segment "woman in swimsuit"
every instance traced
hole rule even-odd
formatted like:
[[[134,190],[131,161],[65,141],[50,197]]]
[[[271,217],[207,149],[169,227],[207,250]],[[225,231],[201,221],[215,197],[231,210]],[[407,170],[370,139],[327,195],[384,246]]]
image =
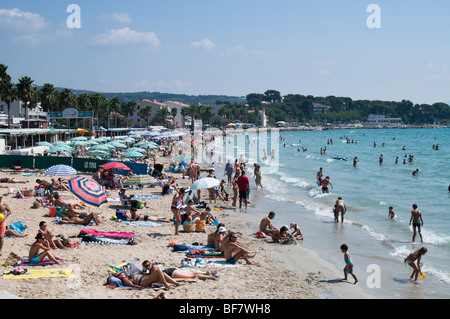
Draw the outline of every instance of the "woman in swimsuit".
[[[417,281],[418,276],[421,272],[420,263],[421,257],[427,253],[427,247],[423,247],[418,250],[410,254],[405,260],[406,263],[413,268],[413,272],[410,277],[411,280]]]
[[[29,253],[29,262],[34,264],[38,264],[40,262],[46,257],[55,262],[56,264],[61,265],[61,264],[58,260],[59,258],[53,255],[50,251],[51,247],[44,245],[45,239],[44,234],[40,233],[38,233],[35,238],[36,242],[32,244]],[[40,249],[45,250],[41,253],[39,253]]]
[[[255,178],[256,187],[257,189],[259,185],[263,190],[263,187],[261,183],[262,176],[260,166],[261,165],[255,164],[255,168],[254,172]]]
[[[346,212],[346,208],[347,210],[345,203],[340,196],[338,198],[335,204],[335,214],[334,214],[336,224],[338,221],[339,213],[341,213],[341,223],[343,223],[344,219],[344,215]]]
[[[138,213],[136,208],[130,208],[131,218],[129,218],[133,221],[145,221],[164,222],[170,222],[164,217],[157,217],[149,216],[145,215],[145,216]]]

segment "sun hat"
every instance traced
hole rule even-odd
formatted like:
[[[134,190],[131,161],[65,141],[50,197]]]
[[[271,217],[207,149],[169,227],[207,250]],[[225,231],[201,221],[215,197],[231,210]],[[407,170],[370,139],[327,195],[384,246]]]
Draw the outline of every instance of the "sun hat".
[[[290,228],[295,228],[293,227],[297,224],[295,222],[291,222],[290,224]]]
[[[218,228],[220,229],[218,231],[219,233],[222,232],[226,232],[226,228],[222,226]]]

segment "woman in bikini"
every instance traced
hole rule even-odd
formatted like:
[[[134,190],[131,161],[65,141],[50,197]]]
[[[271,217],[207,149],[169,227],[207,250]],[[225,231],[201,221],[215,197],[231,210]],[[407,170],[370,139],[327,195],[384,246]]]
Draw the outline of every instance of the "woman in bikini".
[[[144,215],[142,215],[138,213],[136,208],[130,208],[130,210],[131,218],[128,219],[131,219],[133,221],[145,221],[164,222],[170,222],[164,217],[156,217]]]
[[[53,255],[50,251],[51,247],[50,247],[45,244],[46,240],[44,234],[40,233],[38,233],[35,238],[36,242],[32,244],[29,253],[29,262],[34,264],[38,264],[40,262],[46,257],[55,262],[56,264],[61,265],[61,264],[58,260],[59,258]],[[42,253],[39,252],[41,249],[44,250]]]
[[[171,209],[174,217],[175,223],[175,235],[179,235],[178,230],[180,222],[180,206],[184,204],[183,198],[185,194],[185,192],[184,188],[179,188],[181,189],[177,190],[173,197],[173,199],[171,205]]]

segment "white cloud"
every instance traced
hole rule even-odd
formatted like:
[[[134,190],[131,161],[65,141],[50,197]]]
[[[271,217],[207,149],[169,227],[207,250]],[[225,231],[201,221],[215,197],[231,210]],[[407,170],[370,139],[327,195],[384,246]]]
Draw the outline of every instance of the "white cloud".
[[[128,13],[120,12],[119,13],[103,14],[103,17],[106,19],[111,20],[123,25],[132,23],[132,20],[129,14]]]
[[[50,23],[46,22],[43,17],[36,13],[28,12],[24,12],[16,8],[10,10],[6,9],[0,9],[0,31],[3,30],[10,32],[25,33],[36,33],[41,31],[47,28]]]
[[[211,50],[215,48],[215,44],[209,39],[205,38],[200,41],[192,42],[191,45],[195,48],[203,48],[207,50]]]
[[[126,27],[119,29],[112,29],[105,33],[99,35],[92,38],[92,42],[94,45],[105,46],[115,46],[138,45],[155,47],[159,47],[160,42],[156,34],[152,32],[139,32]]]

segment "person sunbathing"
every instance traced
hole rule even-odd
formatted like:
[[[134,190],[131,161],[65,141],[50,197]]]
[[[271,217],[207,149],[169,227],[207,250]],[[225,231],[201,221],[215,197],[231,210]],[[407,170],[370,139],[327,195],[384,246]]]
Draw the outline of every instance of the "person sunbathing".
[[[233,264],[235,264],[241,257],[245,260],[247,264],[256,264],[249,259],[255,256],[251,255],[244,245],[237,241],[237,234],[232,232],[228,236],[228,241],[225,246],[224,253],[226,260],[226,262]]]
[[[0,182],[3,183],[18,183],[25,184],[30,182],[28,180],[24,181],[17,180],[13,178],[5,177],[4,178],[0,178]]]
[[[28,234],[22,234],[15,230],[10,228],[7,224],[6,227],[5,232],[5,236],[11,236],[23,238],[28,236]]]
[[[51,247],[46,242],[45,244],[45,239],[44,234],[40,233],[38,233],[35,238],[37,240],[31,246],[29,253],[29,262],[34,264],[38,264],[40,262],[46,257],[55,262],[56,264],[61,265],[61,262],[58,261],[59,258],[53,255],[50,251]],[[41,249],[44,250],[42,253],[38,253]]]
[[[148,262],[148,267],[144,269],[146,270],[143,272],[126,276],[124,272],[121,271],[114,275],[117,278],[121,280],[124,285],[133,287],[138,288],[142,288],[151,287],[154,283],[161,282],[167,290],[174,286],[179,286],[180,284],[166,274],[160,269],[156,266],[145,260],[144,263]]]
[[[145,221],[164,222],[169,222],[166,217],[157,217],[145,215],[142,215],[137,212],[137,209],[132,207],[130,210],[131,217],[129,218],[127,215],[127,218],[131,220],[134,221]]]
[[[47,226],[46,222],[42,221],[39,224],[39,228],[38,233],[39,233],[43,234],[46,241],[50,247],[54,248],[58,247],[56,248],[64,249],[65,247],[59,239],[55,239],[53,238],[54,236],[52,232],[47,228]]]
[[[56,190],[61,190],[70,191],[69,187],[66,182],[65,184],[61,178],[60,178],[57,180],[56,181],[53,177],[51,180],[51,181],[53,185],[53,189]]]
[[[63,201],[58,193],[54,193],[53,196],[51,195],[48,196],[48,200],[51,205],[55,207],[65,207],[65,205],[68,209],[68,204],[64,201]],[[86,207],[84,203],[80,202],[75,202],[77,203],[70,203],[72,204],[74,208],[84,209]]]
[[[173,279],[184,280],[190,280],[203,279],[201,280],[210,279],[214,280],[217,278],[208,271],[191,270],[181,269],[174,267],[171,268],[167,268],[162,270],[164,274],[168,276]],[[142,265],[144,270],[148,269],[152,266],[148,260],[144,261]]]
[[[97,226],[101,223],[99,219],[95,213],[83,213],[75,211],[72,204],[68,204],[68,209],[65,216],[60,220],[61,225],[62,224],[81,224],[87,226],[92,220]]]

